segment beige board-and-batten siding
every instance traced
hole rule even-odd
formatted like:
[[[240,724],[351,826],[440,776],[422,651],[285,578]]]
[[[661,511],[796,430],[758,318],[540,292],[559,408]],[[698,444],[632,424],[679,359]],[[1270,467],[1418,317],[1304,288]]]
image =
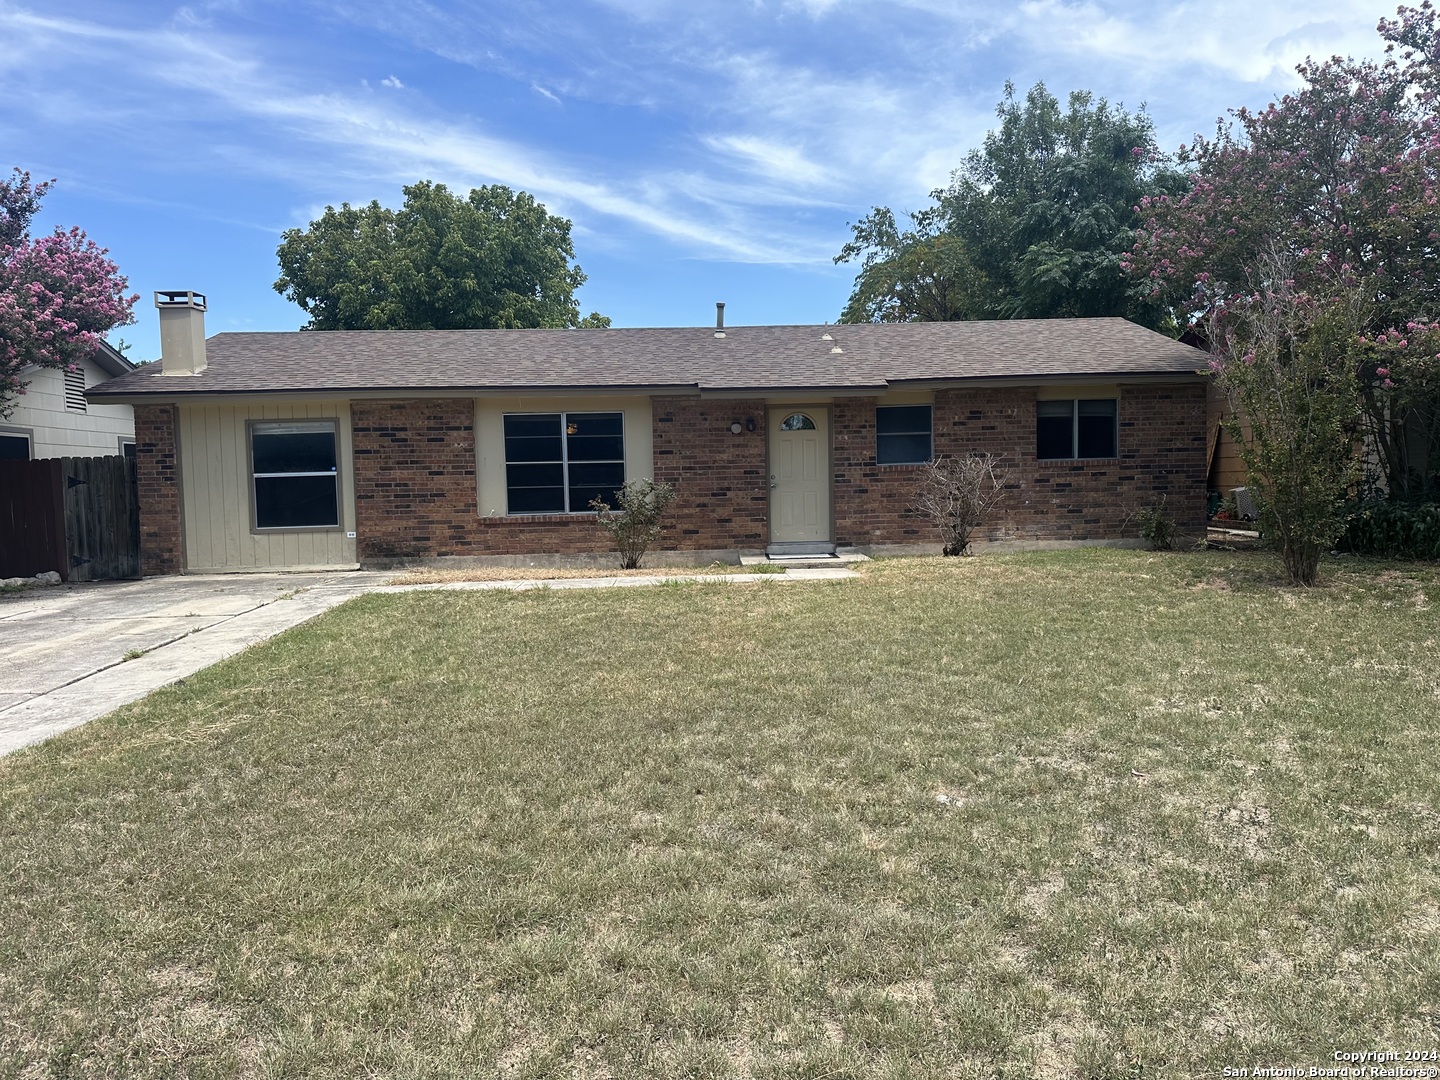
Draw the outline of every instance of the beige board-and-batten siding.
[[[357,565],[356,540],[345,534],[355,532],[355,520],[350,409],[347,401],[180,406],[179,412],[179,446],[186,570],[193,573]],[[334,529],[255,530],[248,425],[249,421],[328,420],[336,421],[340,509],[340,526]]]

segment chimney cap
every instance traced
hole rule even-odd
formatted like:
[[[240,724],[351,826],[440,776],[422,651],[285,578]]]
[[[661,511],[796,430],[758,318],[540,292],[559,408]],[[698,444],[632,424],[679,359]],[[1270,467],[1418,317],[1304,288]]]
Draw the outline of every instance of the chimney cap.
[[[205,295],[197,292],[186,290],[159,290],[154,293],[154,302],[157,309],[178,308],[192,308],[202,311],[206,310],[207,301]]]

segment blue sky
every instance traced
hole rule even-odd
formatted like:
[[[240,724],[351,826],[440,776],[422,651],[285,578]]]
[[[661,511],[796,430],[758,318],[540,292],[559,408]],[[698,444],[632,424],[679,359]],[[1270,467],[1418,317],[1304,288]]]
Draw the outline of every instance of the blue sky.
[[[115,0],[0,0],[0,166],[58,178],[38,227],[78,224],[108,248],[141,296],[136,325],[111,334],[133,343],[138,360],[159,354],[152,290],[192,288],[209,294],[208,331],[295,329],[304,314],[273,291],[279,234],[342,201],[400,203],[400,185],[427,177],[459,190],[494,182],[529,191],[573,223],[578,260],[589,276],[580,301],[624,326],[708,324],[720,299],[732,324],[833,322],[844,304],[855,271],[830,261],[871,205],[917,208],[985,134],[1007,78],[1023,90],[1041,79],[1060,96],[1076,88],[1151,111],[1163,147],[1171,150],[1235,105],[1261,105],[1295,85],[1294,64],[1308,55],[1379,55],[1375,23],[1394,7],[1329,0],[1211,0],[1172,4],[1111,0],[1027,0],[1005,5],[967,0],[434,0],[221,0],[183,5]]]

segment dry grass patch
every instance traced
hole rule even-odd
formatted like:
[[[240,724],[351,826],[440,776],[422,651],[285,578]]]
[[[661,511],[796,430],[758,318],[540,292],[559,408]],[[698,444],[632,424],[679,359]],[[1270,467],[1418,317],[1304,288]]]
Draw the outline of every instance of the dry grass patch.
[[[671,1077],[1217,1077],[1226,1065],[1327,1065],[1335,1048],[1412,1048],[1434,1044],[1440,980],[1440,779],[1426,750],[1440,734],[1434,689],[1436,571],[1337,564],[1328,589],[1282,590],[1261,556],[1090,551],[871,563],[860,580],[760,591],[707,583],[639,590],[368,596],[92,725],[0,761],[0,1075]]]
[[[417,568],[400,572],[386,583],[393,585],[431,584],[458,582],[483,581],[598,579],[625,577],[664,576],[719,575],[754,572],[751,567],[716,563],[703,566],[662,566],[625,570],[610,566],[585,568],[527,567],[511,567],[497,566],[457,569]]]

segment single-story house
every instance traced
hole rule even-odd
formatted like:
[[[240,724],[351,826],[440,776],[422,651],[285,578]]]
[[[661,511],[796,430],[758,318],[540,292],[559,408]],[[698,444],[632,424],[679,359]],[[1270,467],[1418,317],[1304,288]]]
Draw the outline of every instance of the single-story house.
[[[1205,354],[1121,319],[730,327],[631,329],[224,333],[205,339],[203,295],[161,292],[162,359],[88,391],[91,401],[134,406],[145,574],[387,564],[399,560],[602,553],[611,547],[588,505],[632,478],[654,478],[677,490],[662,553],[673,561],[727,559],[744,552],[903,551],[936,544],[939,537],[909,508],[921,466],[936,456],[994,452],[1008,472],[1008,499],[981,539],[991,542],[1110,543],[1136,535],[1129,516],[1162,496],[1185,530],[1204,528],[1207,438]]]
[[[20,372],[26,391],[13,400],[10,415],[0,419],[0,460],[33,460],[46,458],[107,456],[134,453],[134,422],[130,405],[87,400],[87,390],[136,368],[119,351],[102,341],[91,355],[77,364],[75,370],[32,366]]]

